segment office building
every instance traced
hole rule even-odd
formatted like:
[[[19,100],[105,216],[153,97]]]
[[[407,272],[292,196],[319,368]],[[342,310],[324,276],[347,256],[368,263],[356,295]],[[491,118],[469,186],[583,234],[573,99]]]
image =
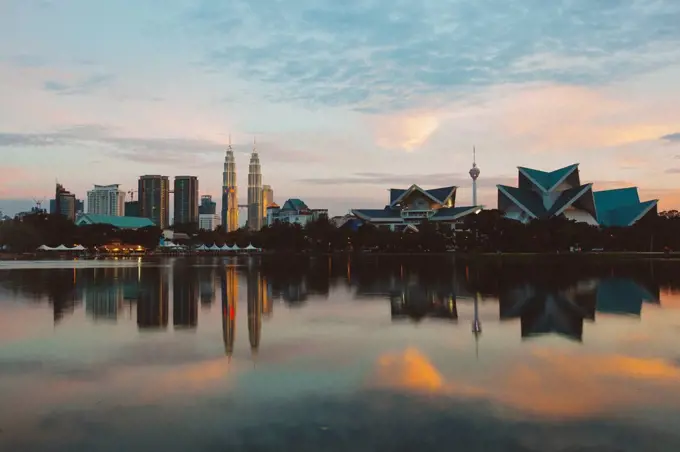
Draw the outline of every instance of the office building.
[[[525,223],[535,219],[546,219],[560,216],[572,220],[605,227],[622,227],[631,226],[646,215],[657,215],[657,200],[641,202],[636,187],[631,187],[600,191],[593,191],[591,183],[581,185],[578,164],[573,164],[550,172],[523,167],[518,167],[518,188],[498,184],[498,208],[506,218],[517,220]]]
[[[199,230],[214,231],[217,227],[221,226],[221,220],[220,215],[212,213],[214,214],[199,214]]]
[[[263,185],[262,190],[262,206],[263,210],[262,211],[263,225],[266,224],[267,212],[268,207],[274,204],[274,193],[272,187],[269,185]]]
[[[139,178],[138,186],[139,212],[140,216],[151,219],[156,225],[163,229],[169,227],[169,180],[167,176],[155,175],[144,175]]]
[[[66,190],[61,184],[57,183],[55,189],[54,210],[52,213],[64,216],[70,220],[75,221],[77,209],[75,195]]]
[[[256,146],[255,141],[249,164],[248,185],[248,228],[253,231],[260,231],[263,221],[263,197],[261,167]]]
[[[124,216],[129,217],[140,217],[140,212],[139,201],[129,201],[124,203]]]
[[[222,211],[221,209],[222,224],[226,232],[232,232],[239,229],[238,191],[236,177],[236,167],[235,160],[230,138],[228,147],[226,152],[223,171],[222,198]]]
[[[176,176],[174,182],[174,224],[193,224],[198,225],[199,215],[198,211],[199,193],[198,180],[196,176]]]
[[[87,192],[87,213],[91,214],[111,216],[123,216],[124,212],[125,193],[119,189],[119,184],[113,184],[109,185],[94,185],[94,189]]]
[[[216,214],[216,203],[212,199],[212,195],[202,195],[201,198],[199,208],[199,215],[206,214]]]

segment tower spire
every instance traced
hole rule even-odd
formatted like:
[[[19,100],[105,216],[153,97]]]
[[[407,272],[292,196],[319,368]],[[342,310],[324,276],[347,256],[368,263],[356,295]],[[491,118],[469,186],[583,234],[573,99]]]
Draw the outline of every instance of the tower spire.
[[[473,162],[471,170],[470,168],[469,174],[472,180],[472,196],[473,206],[477,206],[477,188],[476,181],[480,174],[480,170],[477,166],[476,161],[476,148],[473,144]]]

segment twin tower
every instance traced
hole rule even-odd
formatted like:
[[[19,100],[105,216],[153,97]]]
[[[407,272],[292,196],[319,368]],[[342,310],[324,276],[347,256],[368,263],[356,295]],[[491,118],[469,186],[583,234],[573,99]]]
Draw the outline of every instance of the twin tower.
[[[239,211],[237,178],[235,158],[230,139],[225,158],[223,174],[222,207],[222,224],[225,231],[230,232],[239,230]],[[247,204],[248,213],[247,226],[250,230],[261,230],[266,216],[266,208],[263,201],[263,190],[261,168],[258,154],[254,140],[249,166]]]

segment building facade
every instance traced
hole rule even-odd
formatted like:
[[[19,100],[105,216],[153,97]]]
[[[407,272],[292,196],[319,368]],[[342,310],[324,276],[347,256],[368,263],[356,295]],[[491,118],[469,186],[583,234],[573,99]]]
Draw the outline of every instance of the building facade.
[[[124,216],[129,217],[138,217],[142,216],[140,214],[139,201],[127,201],[124,205]]]
[[[70,220],[75,222],[77,210],[77,201],[75,195],[64,188],[61,184],[57,183],[55,188],[54,211],[53,213],[64,216]]]
[[[174,182],[174,224],[194,224],[198,225],[199,219],[199,189],[198,178],[195,176],[176,176]]]
[[[263,193],[261,167],[257,150],[254,144],[249,164],[248,185],[248,228],[253,231],[257,231],[261,229],[263,225]]]
[[[125,193],[119,189],[119,184],[112,184],[110,185],[95,185],[93,190],[87,191],[87,214],[94,214],[112,216],[124,216]]]
[[[199,214],[199,229],[207,231],[213,231],[221,225],[221,220],[220,215],[214,213],[212,214]]]
[[[212,195],[202,195],[201,198],[199,208],[199,215],[208,214],[216,214],[216,203],[212,199]]]
[[[428,221],[453,228],[466,216],[481,211],[481,207],[475,206],[455,207],[455,200],[457,187],[452,186],[426,190],[415,184],[406,189],[390,189],[390,203],[383,209],[353,209],[352,214],[361,220],[379,227],[394,230],[403,230],[407,227],[417,231],[417,225],[424,221]]]
[[[169,180],[167,176],[155,175],[144,175],[139,178],[138,187],[139,212],[141,217],[149,218],[158,226],[163,229],[169,226]]]
[[[231,232],[239,229],[238,191],[236,175],[237,177],[234,154],[230,138],[228,147],[226,152],[223,171],[222,199],[221,222],[225,231]]]
[[[310,209],[301,199],[288,199],[281,208],[277,204],[272,204],[267,210],[267,217],[266,224],[270,226],[277,222],[283,223],[305,225],[310,222],[317,220],[323,216],[328,217],[328,209]]]
[[[263,185],[262,190],[262,207],[263,209],[262,214],[263,222],[263,226],[266,224],[267,212],[268,207],[274,204],[274,193],[272,187],[269,185]]]
[[[611,227],[625,227],[633,224],[648,214],[656,214],[657,200],[641,202],[636,187],[599,191],[593,191],[592,183],[581,184],[578,163],[549,172],[518,166],[518,187],[498,185],[498,208],[506,218],[517,220],[525,223],[535,219],[546,219],[556,217],[561,217],[598,226]]]

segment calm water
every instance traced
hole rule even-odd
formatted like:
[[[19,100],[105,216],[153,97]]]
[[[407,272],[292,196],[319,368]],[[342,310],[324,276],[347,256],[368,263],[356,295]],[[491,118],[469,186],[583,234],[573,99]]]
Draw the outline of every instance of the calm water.
[[[276,260],[211,258],[192,260],[25,263],[0,263],[0,450],[165,451],[287,450],[298,451],[492,450],[496,451],[679,451],[680,443],[680,264],[668,261],[607,264],[584,263],[476,264],[435,257],[418,259],[403,258]],[[471,332],[476,309],[482,333]]]

